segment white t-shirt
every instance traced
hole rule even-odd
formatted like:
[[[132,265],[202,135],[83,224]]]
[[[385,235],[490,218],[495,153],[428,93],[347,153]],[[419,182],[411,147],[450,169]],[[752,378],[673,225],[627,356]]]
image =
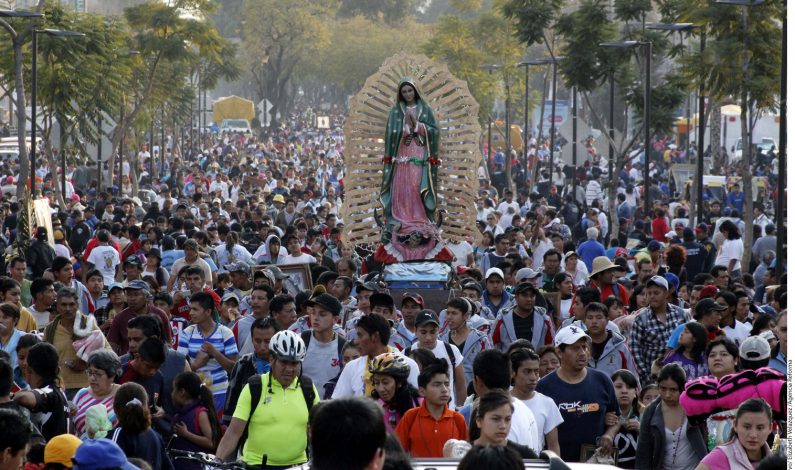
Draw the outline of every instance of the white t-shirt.
[[[94,267],[102,273],[105,285],[109,285],[114,282],[116,273],[117,266],[120,264],[120,258],[118,252],[114,247],[106,245],[101,245],[94,248],[91,252],[87,261],[94,265]]]
[[[519,399],[512,397],[512,402],[514,409],[512,416],[511,427],[508,437],[508,439],[516,443],[528,446],[539,455],[543,448],[544,438],[539,434],[537,421],[533,411]]]
[[[742,343],[750,334],[752,327],[751,325],[737,321],[736,320],[733,327],[726,326],[721,328],[725,333],[727,338],[735,342],[738,348]]]
[[[306,264],[316,264],[316,260],[314,256],[304,253],[300,254],[302,255],[296,257],[289,254],[283,257],[278,261],[278,265]]]
[[[336,334],[329,343],[322,343],[311,335],[302,367],[304,375],[310,377],[318,390],[322,390],[325,384],[338,375],[341,369],[341,364],[338,352],[338,344]]]
[[[350,396],[364,396],[365,390],[364,375],[368,360],[368,356],[362,356],[346,364],[342,372],[332,395],[332,399],[335,399]],[[416,387],[419,373],[419,367],[413,359],[406,357],[410,367],[408,382]],[[393,352],[398,352],[394,349]]]
[[[744,250],[742,239],[736,239],[734,240],[725,240],[720,246],[715,260],[714,265],[719,265],[728,266],[730,261],[733,259],[737,260],[735,264],[735,270],[740,269],[740,263],[742,259]]]
[[[536,421],[539,439],[544,440],[546,435],[558,426],[564,421],[556,403],[549,397],[536,391],[534,395],[530,400],[521,400],[534,414]]]

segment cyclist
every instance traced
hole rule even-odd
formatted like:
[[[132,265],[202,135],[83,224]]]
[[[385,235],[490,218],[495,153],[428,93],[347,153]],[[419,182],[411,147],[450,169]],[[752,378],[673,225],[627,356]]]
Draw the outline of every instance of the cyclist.
[[[372,375],[373,389],[372,396],[383,409],[385,423],[389,432],[394,432],[400,419],[409,409],[419,406],[420,402],[420,396],[418,390],[407,381],[411,369],[406,357],[401,354],[387,352],[377,356],[369,366],[369,370]]]
[[[252,377],[244,387],[240,395],[230,425],[218,446],[217,458],[225,460],[231,457],[243,435],[247,432],[242,451],[243,461],[249,465],[262,465],[262,469],[273,470],[286,468],[307,462],[307,430],[309,409],[319,401],[318,394],[310,379],[301,375],[301,364],[306,354],[306,347],[299,335],[287,329],[275,334],[270,342],[270,372]]]

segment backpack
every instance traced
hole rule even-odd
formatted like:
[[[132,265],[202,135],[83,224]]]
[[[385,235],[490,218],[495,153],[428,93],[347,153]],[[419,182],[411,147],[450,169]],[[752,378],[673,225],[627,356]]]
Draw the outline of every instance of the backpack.
[[[242,435],[237,445],[241,448],[247,440],[249,427],[253,416],[258,406],[262,396],[262,375],[256,374],[248,379],[247,383],[250,389],[252,407]],[[308,377],[301,375],[299,378],[299,384],[307,406],[309,412],[313,406],[316,396],[312,380]]]
[[[446,342],[439,340],[444,346],[453,369],[458,365],[456,362],[452,348],[450,344]],[[408,346],[403,352],[404,356],[409,356],[410,353],[415,343]]]
[[[337,346],[338,356],[341,360],[343,348],[347,341],[343,338],[336,334],[335,334],[337,341]],[[302,332],[300,336],[304,343],[306,348],[308,349],[310,340],[312,336],[312,330],[307,330]]]

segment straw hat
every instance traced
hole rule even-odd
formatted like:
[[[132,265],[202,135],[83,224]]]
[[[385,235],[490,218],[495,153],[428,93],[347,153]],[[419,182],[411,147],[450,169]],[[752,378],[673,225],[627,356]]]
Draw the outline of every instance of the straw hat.
[[[598,256],[593,260],[592,265],[591,277],[608,270],[618,268],[618,266],[611,262],[609,258],[605,256]]]

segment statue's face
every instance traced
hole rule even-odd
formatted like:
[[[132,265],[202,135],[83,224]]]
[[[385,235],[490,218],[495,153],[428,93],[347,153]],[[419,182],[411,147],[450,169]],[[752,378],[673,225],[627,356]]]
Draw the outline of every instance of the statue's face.
[[[413,85],[407,84],[400,88],[402,89],[400,91],[402,97],[406,103],[410,104],[415,101],[415,91]]]

